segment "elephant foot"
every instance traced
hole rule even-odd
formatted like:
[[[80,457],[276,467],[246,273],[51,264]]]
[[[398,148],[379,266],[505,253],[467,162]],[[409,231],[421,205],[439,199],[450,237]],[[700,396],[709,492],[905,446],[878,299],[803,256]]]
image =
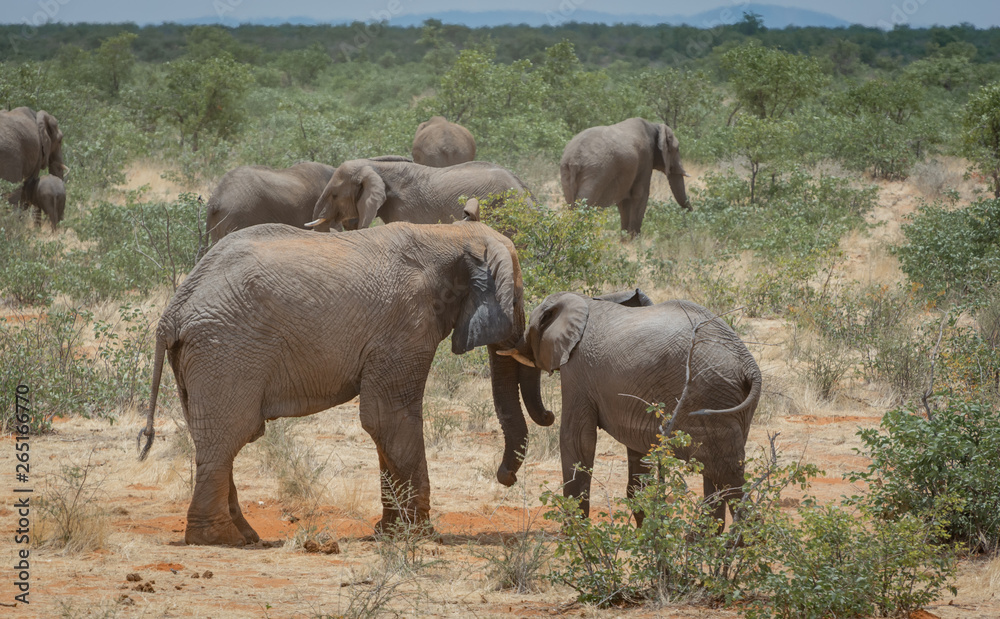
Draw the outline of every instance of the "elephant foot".
[[[209,545],[232,546],[242,546],[259,540],[258,536],[250,528],[257,540],[248,540],[236,525],[230,521],[225,524],[195,526],[189,522],[185,532],[185,543],[189,545]]]
[[[402,517],[397,512],[385,513],[375,526],[375,536],[388,536],[392,537],[401,536],[427,537],[435,534],[428,515],[414,517],[411,513]]]
[[[241,519],[240,521],[233,521],[239,531],[243,536],[247,544],[254,544],[260,541],[259,535],[245,519]]]

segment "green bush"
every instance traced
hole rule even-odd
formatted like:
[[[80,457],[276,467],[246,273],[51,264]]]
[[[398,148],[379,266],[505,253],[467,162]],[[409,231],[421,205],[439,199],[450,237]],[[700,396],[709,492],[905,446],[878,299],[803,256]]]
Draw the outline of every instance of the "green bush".
[[[29,231],[29,216],[27,211],[20,212],[16,211],[0,213],[0,296],[8,298],[16,305],[29,305],[48,306],[52,302],[58,275],[62,245],[57,241],[43,240]]]
[[[769,557],[777,566],[764,568],[757,586],[767,600],[754,599],[744,614],[751,619],[770,617],[785,619],[865,618],[875,616],[906,617],[911,612],[939,598],[955,571],[954,555],[936,543],[944,522],[940,518],[927,522],[907,514],[894,519],[879,522],[865,505],[855,510],[835,505],[821,506],[808,502],[798,509],[799,523],[785,517],[779,530],[783,533],[769,538]],[[953,594],[957,591],[952,585],[949,589]]]
[[[114,420],[122,407],[133,406],[148,400],[151,371],[151,345],[154,319],[136,307],[125,305],[118,309],[118,318],[113,322],[94,321],[93,313],[80,308],[52,309],[43,314],[0,323],[0,391],[11,394],[19,383],[30,387],[33,411],[32,432],[42,432],[50,429],[52,418],[76,415]],[[0,428],[9,427],[13,410],[8,406],[0,415]]]
[[[910,281],[921,285],[929,297],[965,297],[978,298],[995,287],[1000,269],[1000,199],[978,200],[965,208],[951,209],[939,204],[922,206],[902,228],[906,243],[893,249]]]
[[[620,240],[617,211],[588,206],[582,203],[567,209],[550,209],[542,205],[532,205],[512,191],[503,196],[505,203],[500,207],[482,204],[481,219],[495,229],[509,234],[517,248],[523,279],[525,300],[537,302],[553,292],[564,290],[580,290],[587,294],[595,294],[608,289],[634,286],[641,267],[640,263],[629,258]]]
[[[80,240],[92,244],[89,248],[67,252],[65,274],[60,288],[75,299],[89,302],[122,298],[134,291],[144,296],[157,286],[168,285],[175,289],[179,276],[191,270],[199,257],[207,248],[204,205],[195,194],[182,194],[172,203],[139,203],[139,193],[132,193],[124,206],[103,202],[89,209],[73,226]]]
[[[991,403],[960,400],[946,396],[943,404],[937,408],[930,419],[923,417],[912,406],[895,409],[885,413],[879,429],[863,429],[858,433],[864,445],[859,452],[873,460],[867,471],[851,474],[850,480],[867,482],[875,515],[890,521],[910,513],[922,518],[935,515],[941,500],[953,501],[958,506],[941,530],[941,539],[966,544],[975,551],[995,551],[1000,543],[1000,478],[996,473],[1000,466],[1000,414]]]

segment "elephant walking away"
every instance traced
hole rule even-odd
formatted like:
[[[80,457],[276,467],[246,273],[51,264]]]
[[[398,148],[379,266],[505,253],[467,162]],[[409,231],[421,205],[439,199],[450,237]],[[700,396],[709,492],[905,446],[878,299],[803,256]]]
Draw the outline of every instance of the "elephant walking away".
[[[50,174],[61,179],[64,178],[66,169],[62,157],[62,146],[63,134],[55,117],[42,110],[37,112],[27,107],[19,107],[9,111],[0,110],[0,178],[13,183],[21,183],[26,180],[37,178],[42,168],[47,168]]]
[[[657,170],[666,174],[673,194],[679,205],[691,211],[691,205],[686,193],[684,178],[687,174],[681,164],[678,141],[671,129],[666,124],[655,124],[640,118],[631,118],[613,125],[592,127],[577,134],[565,147],[560,163],[560,177],[564,197],[568,204],[584,199],[592,206],[608,207],[617,204],[621,220],[621,229],[634,237],[640,233],[649,195],[652,171]]]
[[[462,222],[448,225],[427,226],[397,223],[347,234],[318,234],[278,224],[263,224],[235,232],[216,244],[188,275],[164,311],[157,328],[151,399],[140,460],[146,457],[154,436],[154,416],[164,358],[168,359],[176,379],[180,400],[196,449],[196,483],[187,516],[186,543],[239,545],[260,540],[242,514],[233,477],[233,460],[242,447],[263,435],[267,420],[313,414],[360,396],[360,422],[374,441],[383,478],[383,511],[379,531],[400,519],[423,524],[429,521],[430,491],[423,435],[422,402],[425,384],[438,344],[451,332],[453,353],[461,354],[477,346],[490,345],[498,415],[506,443],[497,478],[506,485],[514,484],[528,432],[518,397],[518,364],[513,359],[496,357],[494,345],[512,346],[523,334],[524,320],[520,268],[512,242],[482,223]],[[552,423],[551,414],[537,422]]]
[[[425,224],[462,220],[465,201],[459,202],[460,196],[482,198],[512,190],[532,201],[530,191],[515,175],[503,167],[487,162],[473,161],[443,168],[428,167],[414,162],[384,161],[363,159],[343,162],[332,177],[315,206],[314,221],[306,225],[317,229],[321,226],[342,224],[345,229],[351,230],[368,228],[377,215],[386,223],[401,221]]]
[[[677,455],[685,459],[694,457],[704,464],[703,479],[706,498],[719,492],[721,499],[715,507],[714,517],[724,521],[727,502],[740,495],[744,479],[745,444],[761,392],[761,373],[751,353],[729,325],[702,306],[680,299],[654,305],[638,290],[594,298],[567,292],[552,294],[533,310],[524,337],[514,349],[498,351],[535,367],[535,372],[560,370],[563,408],[560,432],[560,448],[565,496],[581,497],[584,514],[589,514],[589,495],[598,427],[627,447],[629,480],[626,495],[633,496],[647,467],[641,460],[657,441],[660,422],[648,412],[645,402],[665,403],[668,416],[673,410],[685,386],[687,360],[695,327],[699,325],[691,360],[691,386],[674,427],[692,436],[692,445]]]
[[[42,212],[48,217],[53,232],[57,231],[59,222],[64,218],[66,199],[65,185],[62,179],[52,175],[47,175],[40,178],[29,179],[7,197],[10,203],[21,208],[32,208],[33,214],[33,220],[36,226],[40,225]]]
[[[412,149],[412,157],[414,162],[431,167],[446,167],[474,160],[476,152],[475,140],[470,131],[459,124],[450,122],[442,116],[435,116],[418,126],[414,139]]]

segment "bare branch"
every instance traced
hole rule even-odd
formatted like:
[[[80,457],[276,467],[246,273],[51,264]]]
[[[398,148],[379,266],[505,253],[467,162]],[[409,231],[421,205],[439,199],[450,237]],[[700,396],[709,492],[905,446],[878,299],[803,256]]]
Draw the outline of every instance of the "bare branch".
[[[922,395],[922,402],[927,414],[928,420],[933,420],[933,412],[929,403],[929,398],[933,390],[934,376],[934,371],[940,344],[942,340],[944,327],[950,315],[950,308],[944,315],[939,325],[939,331],[937,341],[932,351],[929,373],[929,382],[927,388]]]

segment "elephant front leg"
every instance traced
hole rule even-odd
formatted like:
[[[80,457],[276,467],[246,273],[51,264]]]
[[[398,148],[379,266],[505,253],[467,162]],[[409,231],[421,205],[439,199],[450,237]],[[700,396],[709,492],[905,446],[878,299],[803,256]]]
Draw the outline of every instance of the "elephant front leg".
[[[398,524],[429,526],[430,487],[422,432],[423,428],[420,401],[401,410],[394,410],[375,404],[366,406],[366,399],[362,394],[361,417],[362,425],[375,442],[379,457],[383,510],[382,519],[376,524],[376,531],[382,532]]]
[[[579,413],[582,407],[573,405],[564,398],[562,424],[560,428],[560,450],[564,484],[563,491],[565,497],[576,497],[580,499],[580,506],[584,516],[590,516],[590,491],[596,447],[597,427],[596,416],[588,413]]]
[[[628,471],[629,478],[626,493],[627,498],[632,499],[642,487],[642,476],[649,472],[649,466],[643,460],[646,454],[627,447]],[[644,512],[640,510],[636,510],[632,512],[636,522],[636,526],[641,528],[644,517]]]

